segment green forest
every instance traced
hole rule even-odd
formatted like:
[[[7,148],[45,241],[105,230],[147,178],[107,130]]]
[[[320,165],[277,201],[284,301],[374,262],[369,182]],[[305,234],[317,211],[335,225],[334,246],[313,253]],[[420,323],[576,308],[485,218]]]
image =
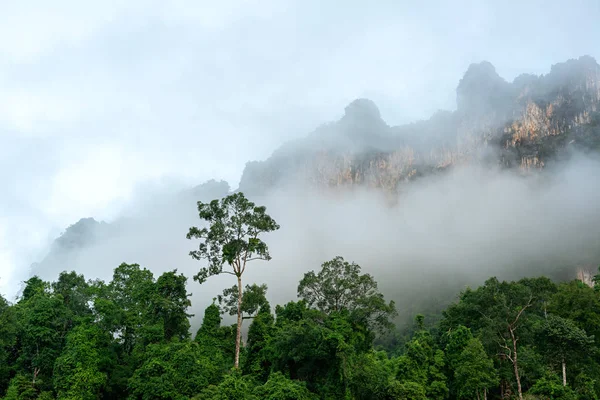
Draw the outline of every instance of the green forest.
[[[395,304],[379,291],[376,279],[355,263],[338,256],[305,273],[297,287],[297,299],[286,304],[270,305],[267,285],[244,281],[246,268],[257,268],[271,259],[264,234],[275,234],[280,227],[263,206],[257,206],[239,192],[218,200],[197,203],[200,227],[190,227],[187,237],[195,248],[189,256],[197,261],[198,273],[190,279],[174,269],[157,276],[141,265],[123,263],[115,268],[111,281],[89,280],[75,271],[61,273],[53,283],[31,276],[14,304],[0,296],[0,396],[4,399],[247,399],[405,399],[409,400],[478,399],[598,399],[600,395],[600,356],[597,345],[600,331],[600,284],[593,287],[580,281],[556,282],[545,275],[508,282],[491,277],[478,288],[468,288],[457,294],[454,302],[434,315],[413,315],[413,326],[400,330],[393,325],[398,315]],[[214,292],[214,301],[205,309],[199,330],[191,332],[189,283]],[[204,283],[219,274],[231,275],[231,287],[220,291]],[[237,318],[231,326],[221,322],[226,314]]]

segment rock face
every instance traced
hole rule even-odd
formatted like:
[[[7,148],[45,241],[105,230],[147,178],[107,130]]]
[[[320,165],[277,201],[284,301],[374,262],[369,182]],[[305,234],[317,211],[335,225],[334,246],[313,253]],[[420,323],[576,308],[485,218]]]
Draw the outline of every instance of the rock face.
[[[338,121],[321,126],[305,138],[284,144],[266,160],[247,163],[238,189],[249,195],[260,195],[280,186],[297,183],[296,179],[319,188],[361,186],[380,189],[393,194],[409,182],[422,176],[439,172],[463,163],[482,163],[529,172],[542,169],[569,156],[571,148],[586,151],[600,150],[600,67],[593,58],[586,56],[553,66],[545,76],[521,75],[510,83],[501,78],[489,62],[471,65],[457,86],[457,111],[439,111],[427,120],[401,126],[390,127],[383,121],[376,105],[369,99],[357,99],[347,106],[343,117]],[[32,265],[32,273],[46,270],[50,271],[52,266],[67,267],[76,259],[78,251],[105,239],[129,234],[134,238],[138,228],[134,217],[132,222],[125,219],[108,224],[98,222],[90,218],[80,220],[55,241],[47,257],[38,264]],[[210,181],[154,205],[162,208],[159,212],[153,209],[143,210],[146,215],[162,215],[163,221],[153,223],[164,226],[175,220],[178,212],[199,200],[206,201],[225,196],[231,191],[227,182]]]
[[[243,174],[239,190],[252,194],[262,193],[297,177],[310,184],[323,187],[351,185],[365,185],[391,191],[398,191],[403,184],[415,178],[459,164],[476,162],[496,164],[508,168],[519,168],[524,172],[542,168],[569,155],[570,148],[586,151],[600,149],[600,66],[592,57],[584,56],[553,66],[548,74],[543,76],[521,75],[511,83],[501,78],[489,61],[471,65],[457,86],[457,110],[453,112],[438,112],[428,120],[402,126],[390,127],[383,121],[375,104],[367,99],[357,99],[346,107],[345,114],[339,121],[321,126],[304,139],[288,143],[277,150],[265,161],[248,163]]]

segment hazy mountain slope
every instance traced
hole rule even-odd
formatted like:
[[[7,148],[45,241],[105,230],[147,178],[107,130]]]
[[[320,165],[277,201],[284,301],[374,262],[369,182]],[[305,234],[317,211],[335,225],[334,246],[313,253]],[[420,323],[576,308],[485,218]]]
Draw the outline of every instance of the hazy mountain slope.
[[[62,235],[54,241],[47,256],[41,262],[31,265],[31,273],[46,275],[59,270],[69,270],[85,267],[82,262],[93,264],[93,260],[86,261],[86,252],[100,244],[108,244],[112,242],[117,246],[122,246],[134,236],[143,237],[146,232],[162,230],[169,233],[181,219],[182,210],[187,209],[190,222],[196,217],[193,206],[198,200],[207,201],[225,196],[230,192],[230,187],[226,182],[213,180],[184,191],[167,194],[158,199],[152,197],[143,202],[137,202],[136,209],[126,210],[124,217],[110,223],[97,221],[93,218],[83,218],[74,224],[68,227]],[[115,265],[107,265],[106,269],[111,272]]]
[[[345,114],[341,120],[321,127],[304,139],[284,145],[265,161],[248,163],[242,177],[239,190],[249,193],[260,193],[282,184],[292,176],[299,176],[317,186],[332,186],[361,184],[395,191],[405,182],[432,171],[465,162],[483,162],[525,169],[544,167],[549,162],[565,157],[570,147],[587,150],[599,148],[600,141],[600,65],[591,57],[586,56],[553,66],[550,72],[545,76],[520,75],[511,84],[501,78],[489,62],[471,65],[457,86],[457,110],[453,112],[438,112],[428,120],[402,126],[390,127],[383,121],[375,104],[367,99],[356,100],[346,107]]]
[[[500,78],[489,63],[472,64],[457,87],[457,111],[439,111],[428,120],[397,127],[387,126],[374,103],[362,98],[349,104],[342,120],[321,126],[306,137],[283,145],[266,160],[247,163],[239,189],[267,208],[283,228],[267,238],[274,259],[249,270],[248,281],[268,283],[270,300],[280,304],[293,298],[301,274],[338,254],[359,263],[380,282],[381,289],[397,302],[408,321],[413,313],[444,306],[464,284],[476,284],[491,275],[509,279],[543,273],[554,277],[573,278],[576,266],[596,267],[599,259],[600,215],[596,205],[600,200],[600,161],[580,156],[584,152],[595,154],[600,142],[600,66],[589,56],[555,65],[549,74],[539,77],[524,75],[509,83]],[[105,224],[87,218],[72,226],[55,242],[47,257],[30,270],[46,279],[54,279],[61,270],[78,270],[89,278],[109,279],[113,269],[122,262],[138,263],[158,273],[175,268],[191,277],[199,266],[187,255],[197,244],[184,239],[189,227],[199,223],[194,202],[222,197],[232,190],[226,182],[211,181],[188,191],[147,195],[122,213],[124,218]],[[224,276],[201,286],[189,281],[197,314],[224,288],[232,285]],[[344,187],[354,190],[325,190]]]

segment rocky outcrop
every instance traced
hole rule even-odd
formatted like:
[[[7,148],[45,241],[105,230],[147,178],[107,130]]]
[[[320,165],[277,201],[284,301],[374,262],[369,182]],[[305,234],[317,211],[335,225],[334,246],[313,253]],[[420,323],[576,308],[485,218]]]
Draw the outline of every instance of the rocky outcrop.
[[[539,76],[523,74],[510,83],[501,78],[489,61],[471,65],[457,86],[457,109],[453,112],[438,112],[428,120],[402,126],[390,127],[383,121],[375,104],[368,99],[358,99],[347,106],[341,120],[321,127],[304,139],[284,145],[265,161],[248,163],[242,177],[239,190],[250,193],[260,193],[299,178],[310,184],[326,187],[352,185],[364,185],[394,192],[412,179],[462,163],[480,162],[498,164],[508,168],[518,168],[525,172],[543,168],[552,162],[568,156],[570,147],[588,151],[600,148],[600,67],[592,57],[585,56],[555,65],[547,75]]]

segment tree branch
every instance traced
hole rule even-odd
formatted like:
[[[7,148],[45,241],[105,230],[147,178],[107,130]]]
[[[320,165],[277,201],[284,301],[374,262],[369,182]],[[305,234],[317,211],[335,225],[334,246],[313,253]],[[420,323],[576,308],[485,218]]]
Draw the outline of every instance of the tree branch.
[[[266,258],[264,257],[259,256],[257,257],[253,257],[246,260],[246,262],[256,260],[266,260]]]
[[[503,349],[506,350],[506,353],[501,353],[498,355],[502,355],[506,357],[513,363],[514,363],[512,356],[512,352],[510,348],[505,344],[500,343],[502,342],[497,341],[498,345]]]
[[[519,312],[516,317],[514,321],[511,325],[514,326],[518,321],[524,311],[532,305],[533,296],[531,294],[528,301],[528,302]]]

